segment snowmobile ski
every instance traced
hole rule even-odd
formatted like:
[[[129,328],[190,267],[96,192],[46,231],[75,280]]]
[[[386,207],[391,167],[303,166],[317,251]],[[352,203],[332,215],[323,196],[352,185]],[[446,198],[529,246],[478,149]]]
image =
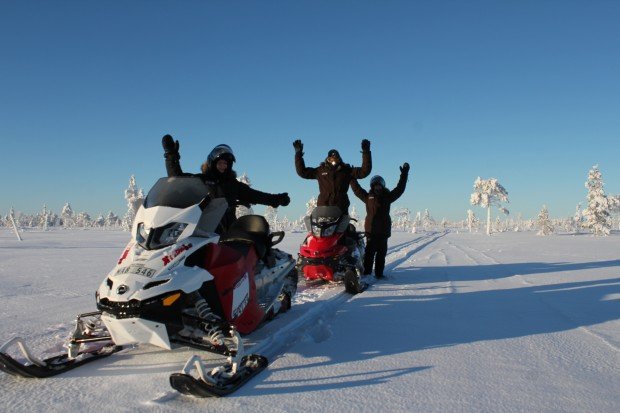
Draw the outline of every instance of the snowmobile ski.
[[[364,282],[360,280],[360,278],[356,272],[352,270],[345,271],[344,279],[345,289],[347,293],[353,294],[357,294],[362,292],[366,289],[368,285]]]
[[[122,346],[108,345],[91,352],[88,351],[79,353],[77,358],[70,359],[67,353],[41,360],[27,356],[31,364],[25,364],[15,359],[6,353],[0,351],[0,370],[10,375],[27,378],[46,378],[60,374],[96,360],[110,355],[121,350]]]
[[[268,360],[263,356],[251,354],[242,358],[239,366],[235,373],[233,365],[229,365],[218,367],[207,373],[203,372],[201,367],[196,367],[201,378],[196,378],[189,374],[187,367],[194,363],[198,366],[200,362],[199,358],[194,360],[190,359],[183,373],[175,373],[170,376],[170,383],[173,388],[183,394],[201,398],[214,397],[222,397],[231,394],[242,386],[252,378],[266,368],[268,364]]]

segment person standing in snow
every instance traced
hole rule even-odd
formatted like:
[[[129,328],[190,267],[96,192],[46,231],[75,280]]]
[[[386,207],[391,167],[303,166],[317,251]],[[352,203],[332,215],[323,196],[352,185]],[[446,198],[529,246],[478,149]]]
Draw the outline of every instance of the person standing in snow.
[[[201,174],[183,173],[180,164],[179,141],[173,139],[171,135],[165,135],[162,139],[162,144],[164,151],[165,163],[168,176],[197,176],[214,189],[216,197],[224,197],[229,205],[221,221],[219,232],[227,230],[236,219],[235,211],[237,205],[261,204],[271,206],[275,208],[279,206],[287,206],[290,202],[289,193],[271,194],[252,189],[248,185],[237,180],[237,173],[231,168],[236,160],[232,150],[228,145],[222,144],[216,146],[209,154],[206,160],[201,167]]]
[[[388,239],[391,235],[391,227],[390,206],[394,202],[404,193],[410,167],[408,163],[404,163],[400,168],[401,174],[397,185],[395,189],[390,191],[385,185],[385,181],[381,176],[377,175],[372,177],[370,183],[370,192],[365,191],[354,178],[351,182],[351,187],[354,193],[366,206],[365,231],[367,238],[367,242],[364,259],[364,274],[367,275],[372,272],[373,264],[373,260],[375,265],[375,278],[382,278],[384,275],[385,259],[387,252],[387,247]]]
[[[362,179],[366,177],[370,174],[372,167],[370,144],[369,140],[365,139],[361,141],[362,155],[362,167],[354,167],[343,162],[337,150],[332,148],[329,152],[326,159],[316,168],[306,167],[303,155],[303,144],[300,140],[296,140],[292,143],[295,149],[295,165],[297,174],[302,178],[307,179],[317,179],[319,187],[319,194],[317,202],[317,206],[338,206],[344,215],[348,215],[348,210],[350,203],[347,193],[352,179]]]

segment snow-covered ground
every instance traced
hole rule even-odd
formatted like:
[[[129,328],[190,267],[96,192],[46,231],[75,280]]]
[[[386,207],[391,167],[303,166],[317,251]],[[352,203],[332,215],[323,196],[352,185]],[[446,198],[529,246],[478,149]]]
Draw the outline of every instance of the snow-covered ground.
[[[172,352],[150,347],[138,347],[46,380],[17,379],[0,372],[0,410],[4,412],[80,411],[321,412],[331,411],[374,412],[617,412],[620,405],[620,233],[607,237],[556,235],[541,238],[531,233],[507,233],[492,235],[438,232],[419,234],[397,233],[390,239],[386,280],[372,284],[365,293],[352,297],[341,292],[342,288],[308,289],[297,294],[293,309],[257,331],[251,338],[253,346],[271,359],[270,367],[231,396],[220,399],[196,399],[178,394],[168,386],[168,375],[179,370],[193,351],[182,348]],[[21,243],[7,229],[0,232],[0,342],[20,334],[39,352],[69,336],[75,314],[94,309],[94,291],[120,254],[129,234],[107,231],[71,231],[25,232]],[[289,233],[280,248],[295,254],[303,233]]]

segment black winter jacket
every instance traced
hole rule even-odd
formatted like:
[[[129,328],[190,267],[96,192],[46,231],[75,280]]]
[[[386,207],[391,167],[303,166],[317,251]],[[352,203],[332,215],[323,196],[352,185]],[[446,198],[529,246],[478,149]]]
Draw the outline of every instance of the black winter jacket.
[[[177,176],[196,176],[201,178],[207,185],[211,186],[215,193],[213,197],[224,197],[228,204],[227,210],[221,221],[221,230],[226,230],[236,219],[235,211],[237,205],[245,205],[256,204],[269,205],[275,207],[279,206],[277,195],[263,192],[253,189],[246,184],[241,182],[236,179],[236,174],[233,170],[229,170],[222,174],[216,171],[209,170],[205,173],[196,174],[184,173],[181,168],[178,156],[167,156],[165,161],[168,177]]]
[[[316,168],[306,167],[305,162],[301,153],[296,153],[295,158],[295,163],[297,174],[304,179],[317,179],[319,187],[319,194],[317,202],[317,206],[338,206],[341,210],[343,214],[348,214],[348,210],[350,203],[347,193],[352,179],[362,179],[366,177],[370,174],[372,168],[371,151],[362,152],[362,167],[352,167],[351,165],[342,163],[335,167],[327,163],[323,162]]]
[[[382,237],[391,237],[391,228],[390,205],[394,202],[402,195],[405,189],[407,180],[407,174],[401,173],[399,181],[395,189],[391,191],[385,188],[377,193],[373,190],[368,192],[362,188],[356,180],[351,180],[351,187],[356,196],[366,205],[365,232],[371,236]]]

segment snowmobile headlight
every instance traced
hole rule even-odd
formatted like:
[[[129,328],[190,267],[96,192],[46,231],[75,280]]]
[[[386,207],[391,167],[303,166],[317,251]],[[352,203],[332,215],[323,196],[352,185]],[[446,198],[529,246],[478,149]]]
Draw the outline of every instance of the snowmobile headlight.
[[[327,237],[333,235],[335,231],[336,227],[336,225],[331,225],[323,229],[323,237]]]
[[[312,232],[315,237],[320,237],[322,232],[321,228],[317,226],[313,226],[312,228]]]
[[[159,228],[145,229],[143,223],[139,223],[137,230],[136,239],[139,245],[148,250],[159,249],[174,244],[188,225],[185,223],[171,223]]]
[[[150,249],[157,249],[174,244],[178,238],[188,225],[185,223],[171,223],[167,225],[159,228],[154,229],[152,238],[150,240],[149,245]]]

